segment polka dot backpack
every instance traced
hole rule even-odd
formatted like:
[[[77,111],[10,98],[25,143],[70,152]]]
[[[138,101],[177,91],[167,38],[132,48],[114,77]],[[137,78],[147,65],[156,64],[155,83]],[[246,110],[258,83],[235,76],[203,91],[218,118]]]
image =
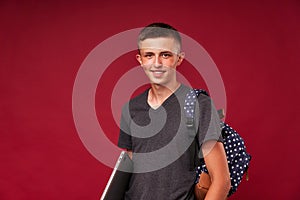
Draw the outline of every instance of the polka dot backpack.
[[[251,158],[250,154],[246,152],[246,149],[243,138],[231,127],[227,124],[221,120],[220,122],[221,132],[223,139],[223,143],[227,158],[228,165],[230,173],[231,183],[231,188],[228,195],[229,196],[236,192],[239,185],[245,173],[248,181],[248,169]],[[187,126],[191,128],[194,124],[194,109],[195,103],[199,94],[203,94],[208,95],[208,94],[205,90],[197,89],[191,89],[187,95],[185,100],[185,104],[184,108],[187,119]],[[200,164],[196,169],[196,179],[195,183],[197,184],[202,172],[209,173],[207,169],[203,157],[198,163]],[[218,110],[221,119],[224,117],[221,110]]]

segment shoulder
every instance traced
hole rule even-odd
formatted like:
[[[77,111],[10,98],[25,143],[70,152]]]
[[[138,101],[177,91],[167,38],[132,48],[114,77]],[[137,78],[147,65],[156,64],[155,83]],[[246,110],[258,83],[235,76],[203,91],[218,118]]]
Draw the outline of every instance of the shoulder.
[[[199,111],[210,111],[211,113],[211,109],[214,109],[214,105],[213,101],[207,92],[205,93],[200,92],[202,93],[198,94],[197,98],[198,102],[197,101],[198,105],[197,107],[201,110]]]
[[[199,104],[204,104],[211,103],[212,101],[212,100],[207,91],[203,89],[195,88],[190,88],[186,87],[188,88],[187,94],[186,92],[187,96],[186,98],[193,99],[195,99],[196,96]]]
[[[177,96],[181,96],[186,97],[189,92],[192,91],[192,88],[182,83],[181,83],[180,87],[175,91],[175,95]]]
[[[130,111],[138,109],[145,108],[147,107],[147,99],[149,88],[147,89],[143,92],[132,98],[123,105],[122,111],[124,112],[126,109],[126,111],[130,110]]]
[[[205,94],[201,93],[198,95],[198,99],[199,103],[211,102],[212,101],[210,96],[209,96]]]
[[[203,89],[200,89],[196,88],[198,89],[193,89],[195,93],[198,93],[197,97],[199,102],[206,102],[204,101],[209,102],[211,101],[211,99],[208,92],[207,91]]]
[[[148,94],[150,88],[147,89],[141,93],[134,97],[129,100],[129,104],[136,104],[144,102],[147,100]]]
[[[128,105],[130,109],[130,110],[139,109],[146,109],[148,107],[147,100],[148,96],[149,88],[145,90],[145,91],[138,95],[134,97],[129,100]]]

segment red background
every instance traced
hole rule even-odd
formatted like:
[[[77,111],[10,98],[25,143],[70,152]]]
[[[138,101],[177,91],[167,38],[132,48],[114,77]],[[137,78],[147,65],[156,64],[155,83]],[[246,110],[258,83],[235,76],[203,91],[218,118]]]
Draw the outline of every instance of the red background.
[[[253,156],[250,169],[250,181],[243,181],[238,191],[231,199],[299,199],[300,167],[298,154],[299,86],[297,81],[299,77],[300,25],[300,1],[258,1],[246,2],[232,1],[228,2],[174,1],[73,1],[57,1],[1,1],[0,6],[0,89],[1,93],[0,106],[0,199],[99,199],[110,173],[111,169],[98,161],[86,150],[76,131],[72,115],[72,91],[76,74],[82,62],[92,49],[104,40],[115,34],[126,30],[140,27],[155,21],[161,21],[169,23],[201,44],[209,53],[219,68],[226,88],[227,98],[227,121],[240,132],[246,141],[248,150]],[[107,135],[114,143],[117,139],[118,129],[109,117],[106,123]],[[135,64],[134,58],[126,57],[127,61],[117,63],[126,66]],[[108,109],[101,110],[98,105],[97,111],[104,116],[112,116]],[[101,100],[98,89],[96,99],[98,104]]]

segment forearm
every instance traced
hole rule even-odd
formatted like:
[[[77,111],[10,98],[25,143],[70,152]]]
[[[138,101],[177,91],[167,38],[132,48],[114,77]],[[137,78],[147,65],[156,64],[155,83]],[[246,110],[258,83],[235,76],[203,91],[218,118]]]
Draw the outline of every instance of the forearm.
[[[221,200],[226,199],[231,186],[230,177],[227,161],[224,149],[223,144],[219,142],[210,141],[203,145],[203,150],[205,157],[204,157],[207,168],[208,169],[211,180],[211,184],[205,198],[207,200]]]
[[[205,198],[205,200],[223,200],[227,198],[228,193],[230,189],[230,181],[229,181],[225,178],[218,178],[217,180],[213,180],[212,178],[212,184],[210,186]]]

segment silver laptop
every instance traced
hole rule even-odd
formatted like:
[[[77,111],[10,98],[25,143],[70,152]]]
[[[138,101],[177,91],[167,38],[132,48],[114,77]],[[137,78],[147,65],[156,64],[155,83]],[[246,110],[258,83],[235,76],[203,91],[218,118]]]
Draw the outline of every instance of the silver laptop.
[[[124,195],[128,187],[130,179],[133,169],[133,165],[132,161],[126,151],[122,151],[118,159],[107,184],[102,195],[100,200],[120,200],[124,199]]]

